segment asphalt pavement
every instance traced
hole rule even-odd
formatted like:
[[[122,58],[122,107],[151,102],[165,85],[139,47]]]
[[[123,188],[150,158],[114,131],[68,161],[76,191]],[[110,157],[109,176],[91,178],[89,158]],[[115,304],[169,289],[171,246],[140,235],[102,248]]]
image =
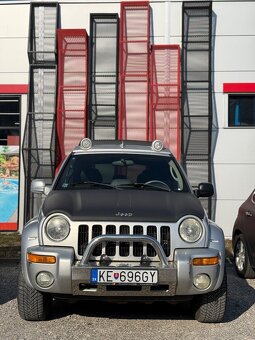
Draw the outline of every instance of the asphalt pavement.
[[[61,302],[54,302],[52,315],[50,320],[42,322],[28,322],[21,319],[18,314],[16,301],[17,291],[18,262],[1,261],[0,266],[0,340],[40,339],[76,339],[113,340],[117,339],[122,340],[151,339],[155,340],[174,339],[212,339],[255,340],[255,280],[245,280],[238,277],[230,263],[227,264],[228,288],[228,304],[224,322],[220,324],[203,324],[193,320],[188,305],[148,304],[133,303],[129,304],[120,304],[93,302],[76,302],[72,304]]]

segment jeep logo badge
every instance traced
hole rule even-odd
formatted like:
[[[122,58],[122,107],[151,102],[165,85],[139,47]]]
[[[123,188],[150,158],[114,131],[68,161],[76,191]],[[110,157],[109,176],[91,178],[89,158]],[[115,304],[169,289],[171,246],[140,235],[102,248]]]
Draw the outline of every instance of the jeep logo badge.
[[[129,217],[133,216],[133,213],[130,212],[126,213],[122,212],[118,212],[114,215],[117,217]]]

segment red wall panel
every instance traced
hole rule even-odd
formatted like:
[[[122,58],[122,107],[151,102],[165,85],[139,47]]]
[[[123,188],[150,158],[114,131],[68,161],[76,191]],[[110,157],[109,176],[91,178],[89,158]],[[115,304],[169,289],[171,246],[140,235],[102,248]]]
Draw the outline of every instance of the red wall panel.
[[[3,94],[27,94],[28,92],[28,85],[26,84],[0,84],[0,93]]]
[[[11,222],[5,222],[7,223],[3,222],[3,224],[1,221],[0,226],[0,231],[17,231],[17,223]]]
[[[226,93],[254,93],[255,91],[255,83],[223,83],[223,92]]]

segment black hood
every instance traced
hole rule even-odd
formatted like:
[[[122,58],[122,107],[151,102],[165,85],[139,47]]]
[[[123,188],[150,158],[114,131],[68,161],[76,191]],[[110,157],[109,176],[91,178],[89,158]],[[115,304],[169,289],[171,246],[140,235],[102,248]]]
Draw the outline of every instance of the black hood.
[[[123,221],[150,222],[175,222],[185,215],[193,215],[202,219],[204,216],[204,211],[198,199],[191,193],[174,192],[141,190],[116,190],[99,189],[95,190],[56,190],[49,193],[43,205],[43,214],[47,216],[53,213],[59,212],[67,215],[71,220],[78,221]]]

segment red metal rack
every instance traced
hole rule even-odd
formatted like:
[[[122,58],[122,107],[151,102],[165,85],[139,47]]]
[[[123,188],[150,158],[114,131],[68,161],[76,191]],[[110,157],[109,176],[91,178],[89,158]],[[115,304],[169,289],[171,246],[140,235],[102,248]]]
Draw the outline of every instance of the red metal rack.
[[[158,139],[162,140],[165,146],[171,149],[175,156],[180,160],[180,49],[179,45],[153,45],[151,53],[150,74],[150,140]]]
[[[118,135],[119,139],[149,140],[149,63],[150,41],[150,9],[148,1],[138,2],[130,2],[121,2],[120,33],[120,73],[119,104]]]
[[[88,78],[88,36],[86,30],[82,29],[58,29],[57,33],[58,39],[58,90],[57,113],[57,127],[58,147],[57,164],[59,165],[69,152],[78,144],[80,140],[86,136],[87,106]]]

